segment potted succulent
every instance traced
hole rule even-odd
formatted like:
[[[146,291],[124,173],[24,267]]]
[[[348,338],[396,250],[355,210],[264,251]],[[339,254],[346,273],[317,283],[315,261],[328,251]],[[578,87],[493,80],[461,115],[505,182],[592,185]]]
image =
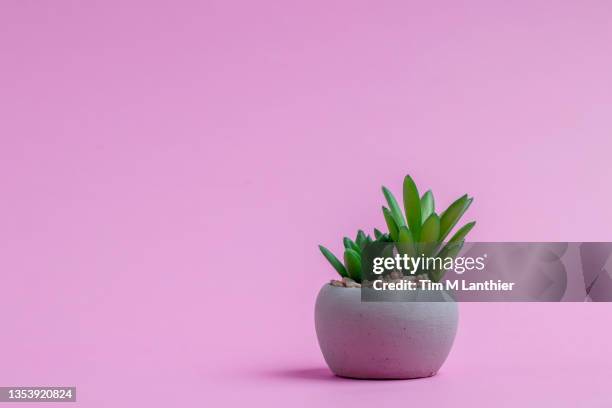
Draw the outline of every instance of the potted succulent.
[[[325,360],[332,372],[341,377],[369,379],[404,379],[434,376],[446,359],[454,341],[458,319],[458,305],[448,296],[433,300],[422,297],[423,301],[397,302],[362,302],[362,291],[371,290],[362,264],[364,260],[364,249],[372,244],[381,243],[408,245],[416,252],[428,251],[439,256],[456,256],[475,223],[470,221],[449,238],[450,234],[472,202],[472,198],[465,195],[457,199],[441,215],[436,214],[433,195],[430,190],[421,196],[411,176],[406,176],[403,185],[403,210],[387,187],[382,188],[388,207],[383,207],[383,215],[389,231],[385,233],[374,229],[374,239],[360,230],[354,240],[344,237],[343,263],[324,246],[319,246],[321,252],[341,277],[322,286],[317,298],[315,308],[315,324],[318,341]],[[393,271],[382,278],[388,280],[414,279],[440,281],[444,274],[444,270],[416,271],[412,276],[403,276],[401,271]]]

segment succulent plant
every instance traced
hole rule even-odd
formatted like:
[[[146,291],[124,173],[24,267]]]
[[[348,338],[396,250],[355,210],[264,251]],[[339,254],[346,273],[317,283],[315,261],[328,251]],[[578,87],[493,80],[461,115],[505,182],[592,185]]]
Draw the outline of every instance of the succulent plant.
[[[447,239],[463,215],[474,200],[466,194],[458,198],[445,210],[440,214],[436,213],[433,193],[429,190],[420,197],[416,184],[408,174],[404,179],[403,186],[403,208],[401,208],[391,191],[383,186],[382,191],[388,206],[381,207],[388,230],[386,234],[374,229],[375,240],[360,230],[355,240],[344,237],[344,264],[325,247],[319,246],[322,253],[342,277],[349,277],[357,282],[362,282],[362,253],[366,245],[375,242],[391,242],[396,244],[399,252],[407,253],[412,256],[430,256],[444,258],[455,258],[463,246],[466,237],[475,225],[474,221],[466,223]],[[436,282],[440,281],[444,274],[445,270],[431,270],[429,271],[416,271],[416,274],[427,273],[429,278]]]

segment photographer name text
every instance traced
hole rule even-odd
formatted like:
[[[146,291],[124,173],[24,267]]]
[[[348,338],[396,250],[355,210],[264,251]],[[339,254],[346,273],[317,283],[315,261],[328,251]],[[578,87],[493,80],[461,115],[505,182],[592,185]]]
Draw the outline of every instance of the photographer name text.
[[[421,290],[436,291],[440,290],[481,291],[512,291],[516,282],[507,282],[499,280],[491,280],[480,282],[467,282],[461,279],[455,280],[449,280],[442,282],[433,282],[429,280],[418,280],[410,281],[404,280],[397,282],[387,282],[381,279],[373,281],[373,290],[388,291],[400,290],[409,291]]]

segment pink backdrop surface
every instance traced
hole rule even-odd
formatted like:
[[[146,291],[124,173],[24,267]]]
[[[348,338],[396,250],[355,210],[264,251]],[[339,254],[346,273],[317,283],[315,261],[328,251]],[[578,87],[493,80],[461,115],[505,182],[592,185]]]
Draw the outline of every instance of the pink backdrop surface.
[[[479,221],[472,238],[485,241],[612,240],[612,141],[612,5],[605,1],[294,2],[200,1],[43,2],[13,0],[0,5],[0,229],[0,385],[76,385],[81,407],[254,406],[364,406],[368,404],[427,406],[609,407],[612,403],[612,304],[462,304],[456,345],[439,375],[426,380],[382,382],[352,381],[331,377],[317,347],[312,308],[319,287],[335,274],[316,249],[319,242],[338,252],[342,237],[364,227],[382,227],[380,184],[396,190],[406,172],[436,193],[439,204],[466,192],[476,197],[468,216]]]

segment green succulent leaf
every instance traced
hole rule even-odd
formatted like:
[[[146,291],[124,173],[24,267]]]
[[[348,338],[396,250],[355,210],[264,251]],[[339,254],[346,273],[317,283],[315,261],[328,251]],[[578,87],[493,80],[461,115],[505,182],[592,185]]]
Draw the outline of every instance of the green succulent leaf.
[[[468,198],[467,194],[462,196],[452,203],[442,214],[440,220],[440,241],[443,241],[448,235],[468,208],[473,200],[472,198]]]
[[[410,231],[406,226],[399,227],[398,242],[403,243],[414,243],[414,239]]]
[[[473,221],[466,224],[459,229],[451,238],[448,242],[449,244],[453,244],[461,241],[464,240],[467,235],[472,229],[475,225],[476,223],[477,222]]]
[[[421,198],[420,202],[421,204],[421,212],[422,222],[425,222],[429,217],[429,216],[435,212],[435,203],[433,194],[431,190],[428,190]]]
[[[403,214],[401,209],[397,202],[397,201],[391,191],[384,186],[383,185],[382,190],[386,200],[389,206],[390,211],[398,226],[402,226],[406,225],[406,221]]]
[[[434,213],[429,216],[423,224],[419,241],[424,243],[428,243],[437,242],[440,234],[440,219],[437,214]]]
[[[360,249],[363,249],[367,241],[366,236],[363,230],[359,230],[357,234],[355,242]]]
[[[346,249],[344,253],[344,262],[348,271],[350,277],[357,282],[361,282],[362,276],[362,271],[361,258],[360,254],[355,251],[351,249]]]
[[[342,263],[333,253],[323,246],[319,244],[319,248],[324,257],[326,258],[338,273],[343,277],[350,277],[346,269]]]
[[[406,226],[399,227],[398,242],[399,242],[398,247],[398,251],[402,254],[406,254],[411,257],[414,257],[416,253],[415,243],[411,233]]]
[[[464,241],[460,241],[450,245],[448,244],[442,249],[438,255],[443,261],[447,258],[455,258],[461,250],[464,244]],[[446,271],[443,269],[435,269],[428,272],[428,277],[434,282],[439,282],[442,278]]]
[[[377,240],[383,236],[383,233],[379,230],[375,228],[374,229],[374,235],[376,239]]]
[[[394,218],[389,210],[385,207],[382,208],[384,217],[388,227],[390,236],[393,241],[397,241],[398,237],[399,229],[397,224]]]
[[[433,269],[435,270],[428,271],[428,277],[431,281],[435,282],[439,282],[442,278],[444,275],[445,271],[440,269]]]
[[[343,240],[344,247],[347,249],[352,249],[358,252],[360,252],[359,246],[353,241],[349,238],[348,237],[344,237]]]
[[[424,223],[422,227],[420,239],[419,249],[418,253],[422,253],[429,257],[433,253],[438,246],[438,241],[440,230],[440,219],[436,213],[430,215]]]
[[[411,177],[407,175],[404,180],[403,187],[403,196],[405,213],[409,228],[415,241],[419,240],[421,228],[421,206],[419,194],[416,185]]]
[[[392,242],[394,241],[390,238],[389,234],[383,234],[378,238],[377,238],[375,242]]]

